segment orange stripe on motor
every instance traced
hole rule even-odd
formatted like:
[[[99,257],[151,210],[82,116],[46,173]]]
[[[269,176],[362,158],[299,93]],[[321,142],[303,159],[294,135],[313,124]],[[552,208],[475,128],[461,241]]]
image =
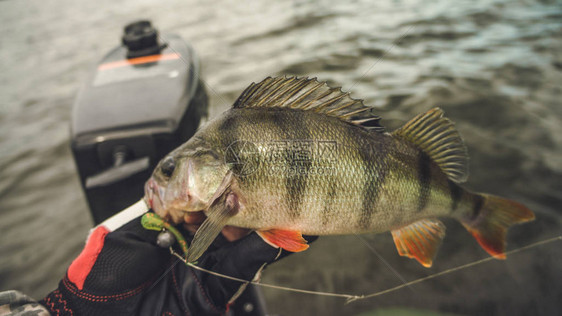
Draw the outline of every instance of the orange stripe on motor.
[[[132,65],[136,65],[168,60],[175,60],[180,58],[180,55],[176,53],[169,53],[171,54],[157,55],[153,55],[140,57],[129,59],[121,60],[113,62],[102,64],[98,66],[98,70],[105,70]]]

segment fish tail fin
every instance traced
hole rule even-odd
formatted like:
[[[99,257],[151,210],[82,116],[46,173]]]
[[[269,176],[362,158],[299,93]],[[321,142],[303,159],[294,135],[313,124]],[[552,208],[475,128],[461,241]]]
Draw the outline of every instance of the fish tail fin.
[[[482,247],[485,250],[492,256],[497,259],[505,259],[505,242],[507,230],[512,225],[533,220],[535,217],[534,213],[524,205],[515,201],[496,196],[485,194],[477,194],[474,209],[474,217],[461,219],[463,226],[469,231]]]

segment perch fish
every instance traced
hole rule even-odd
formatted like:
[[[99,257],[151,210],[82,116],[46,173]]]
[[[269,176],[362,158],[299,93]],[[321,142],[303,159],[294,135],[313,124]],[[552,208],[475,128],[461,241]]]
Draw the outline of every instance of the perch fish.
[[[511,225],[534,219],[534,213],[520,203],[493,195],[472,192],[460,186],[468,177],[468,157],[466,148],[454,125],[438,107],[417,116],[397,130],[389,132],[379,123],[380,118],[372,113],[372,109],[341,91],[315,79],[302,78],[268,77],[259,83],[250,85],[241,95],[230,109],[198,130],[192,138],[161,160],[145,187],[145,201],[157,214],[175,224],[183,223],[187,212],[204,211],[207,217],[194,236],[187,260],[192,263],[205,251],[226,224],[255,230],[268,244],[294,252],[306,250],[308,246],[302,235],[324,235],[355,234],[391,231],[399,255],[417,259],[424,267],[430,267],[445,234],[444,224],[437,218],[450,217],[459,221],[488,253],[498,259],[504,259],[506,231]]]

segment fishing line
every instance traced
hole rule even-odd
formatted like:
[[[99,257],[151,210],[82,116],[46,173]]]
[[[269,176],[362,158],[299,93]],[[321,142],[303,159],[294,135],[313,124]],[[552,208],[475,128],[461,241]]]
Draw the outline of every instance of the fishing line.
[[[404,39],[413,27],[413,25],[411,25],[399,38],[398,40],[394,41],[390,47],[384,51],[382,55],[373,63],[373,65],[368,68],[359,79],[356,80],[348,90],[349,91],[351,91],[353,87],[367,75],[386,55],[389,52],[399,43]]]
[[[243,283],[253,284],[258,286],[276,289],[288,291],[293,292],[309,294],[325,296],[346,298],[348,300],[352,300],[359,299],[360,296],[355,295],[326,292],[307,290],[275,285],[271,284],[263,283],[256,281],[251,281],[239,278],[226,275],[210,270],[200,267],[192,263],[187,262],[183,257],[174,251],[170,247],[170,253],[178,258],[188,266],[197,270],[219,277]]]
[[[202,79],[199,72],[196,74],[199,79],[205,86],[206,87],[218,97],[224,105],[228,105],[228,104],[224,98],[209,85],[206,81]],[[188,62],[184,59],[182,55],[177,52],[170,44],[169,42],[164,41],[164,40],[159,34],[158,36],[159,40],[166,44],[173,52],[177,54],[182,62],[188,67],[190,67],[189,66]]]
[[[386,49],[380,57],[362,74],[360,78],[355,81],[347,91],[351,91],[355,85],[369,73],[391,50],[405,38],[414,26],[412,25],[397,39],[399,40],[394,41],[390,47]],[[197,73],[199,79],[211,92],[217,96],[224,105],[228,105],[225,99],[214,89],[204,80],[198,75],[201,73]],[[182,62],[189,68],[188,62],[184,59],[182,55],[177,52],[170,44],[170,43],[165,41],[160,35],[157,35],[160,41],[166,44],[173,52],[177,54]]]
[[[253,284],[258,286],[293,292],[322,296],[346,298],[346,304],[356,301],[375,297],[390,293],[412,285],[416,284],[448,274],[474,266],[490,261],[495,260],[493,257],[489,257],[456,267],[412,281],[408,282],[394,269],[390,265],[368,242],[356,234],[356,235],[387,267],[404,283],[395,287],[369,294],[359,295],[317,291],[294,288],[246,280],[226,275],[200,267],[188,262],[170,247],[170,252],[179,259],[174,262],[159,278],[151,287],[149,291],[159,282],[181,261],[191,268],[219,277],[243,283]],[[363,78],[399,43],[406,37],[413,27],[412,25],[387,49],[383,53],[363,74],[349,89],[350,90]],[[504,253],[508,255],[520,252],[546,244],[562,240],[562,236],[558,236],[553,238],[541,241]],[[223,104],[227,104],[226,100],[205,81],[201,78],[198,79],[213,93],[220,99]],[[182,55],[177,52],[170,44],[158,36],[162,42],[168,44],[168,47],[177,54],[184,64],[189,67],[189,65]]]
[[[363,243],[363,244],[371,250],[387,267],[390,270],[401,280],[404,285],[407,285],[407,281],[399,274],[399,272],[394,269],[378,252],[375,248],[371,246],[369,242],[363,237],[358,234],[354,233]],[[413,291],[414,291],[411,287],[407,287]]]
[[[370,294],[360,296],[360,298],[349,299],[346,303],[350,303],[357,300],[361,299],[365,299],[375,297],[389,293],[400,289],[406,286],[415,284],[444,275],[460,270],[467,268],[496,259],[492,257],[488,257],[483,259],[475,261],[471,263],[448,269],[438,273],[434,274],[409,282],[405,285],[401,285],[385,290],[377,292]],[[541,241],[506,252],[505,251],[506,256],[536,247],[542,245],[556,241],[562,240],[562,236],[558,236],[545,240]]]
[[[152,290],[170,271],[181,261],[176,259],[176,261],[163,273],[162,274],[151,286],[147,291],[148,292]]]
[[[186,261],[181,255],[177,253],[170,247],[170,252],[188,266],[194,269],[219,277],[243,283],[251,284],[263,287],[270,288],[292,292],[331,297],[338,297],[346,299],[345,305],[346,304],[360,300],[376,297],[396,291],[406,287],[461,270],[481,264],[489,261],[496,260],[492,257],[489,257],[466,264],[445,270],[441,272],[437,273],[399,285],[395,287],[369,294],[357,295],[341,293],[315,291],[281,286],[253,281],[243,279],[226,275],[200,267]],[[509,251],[505,252],[506,255],[510,255],[543,245],[558,241],[562,241],[562,235],[537,242]]]

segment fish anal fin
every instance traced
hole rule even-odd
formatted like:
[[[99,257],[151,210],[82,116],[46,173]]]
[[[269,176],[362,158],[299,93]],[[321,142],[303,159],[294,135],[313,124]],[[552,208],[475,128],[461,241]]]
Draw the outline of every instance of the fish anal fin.
[[[392,134],[413,144],[428,155],[452,181],[459,183],[465,182],[468,177],[468,155],[466,147],[460,135],[456,129],[453,122],[443,116],[444,112],[439,108],[433,108],[427,112],[417,116],[400,128],[394,131]]]
[[[422,219],[407,226],[391,231],[396,247],[400,255],[415,259],[425,267],[431,267],[434,258],[445,234],[445,227],[443,223],[436,219]]]
[[[319,81],[315,78],[277,77],[268,77],[258,83],[253,83],[247,88],[242,93],[233,105],[233,108],[281,108],[308,111],[337,118],[341,120],[361,127],[370,130],[380,132],[384,132],[384,128],[379,123],[380,117],[372,113],[373,108],[365,106],[361,100],[351,98],[348,93],[344,93],[338,88],[331,88],[324,82]]]
[[[299,231],[286,230],[278,229],[270,229],[268,230],[257,231],[257,234],[269,244],[275,247],[279,247],[285,250],[293,252],[300,252],[305,250],[309,248],[307,242]]]

